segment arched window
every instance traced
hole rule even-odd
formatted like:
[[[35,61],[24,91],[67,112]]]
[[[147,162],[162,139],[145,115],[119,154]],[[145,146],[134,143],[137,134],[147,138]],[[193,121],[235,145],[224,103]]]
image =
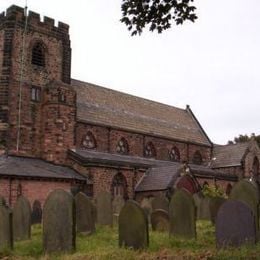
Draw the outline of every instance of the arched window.
[[[198,151],[196,151],[193,156],[192,163],[199,165],[203,164],[202,163],[202,157],[200,152]]]
[[[92,132],[89,131],[83,138],[82,140],[82,144],[81,142],[83,148],[89,149],[93,149],[96,148],[96,141],[94,135],[93,136]]]
[[[112,181],[111,190],[112,195],[115,196],[121,196],[125,199],[128,199],[127,188],[127,183],[126,179],[122,173],[120,172],[118,172],[114,177]]]
[[[259,161],[257,157],[255,157],[253,162],[252,171],[253,176],[255,176],[255,177],[259,175]]]
[[[45,52],[43,44],[39,42],[35,43],[32,49],[32,56],[31,63],[38,66],[45,67]]]
[[[128,154],[129,150],[129,147],[127,142],[125,138],[121,138],[118,142],[116,149],[116,152],[122,154]]]
[[[169,157],[171,161],[180,161],[180,153],[177,147],[173,147],[169,152]]]
[[[151,157],[149,158],[153,157],[156,157],[156,151],[154,146],[152,142],[150,142],[146,144],[144,152],[144,156],[147,157]]]
[[[232,189],[232,185],[229,183],[228,182],[226,189],[226,195],[230,195]]]

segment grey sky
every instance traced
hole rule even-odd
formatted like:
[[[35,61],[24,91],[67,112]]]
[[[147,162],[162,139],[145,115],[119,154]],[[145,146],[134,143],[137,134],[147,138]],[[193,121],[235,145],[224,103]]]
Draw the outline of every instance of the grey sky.
[[[146,32],[140,37],[131,37],[125,26],[119,22],[121,0],[76,0],[72,1],[60,0],[27,0],[29,9],[63,22],[70,24],[70,30],[72,49],[72,77],[84,81],[93,83],[182,108],[189,104],[204,129],[212,141],[216,143],[225,143],[230,139],[241,134],[260,133],[260,50],[260,36],[259,32],[260,24],[260,0],[194,0],[199,18],[195,23],[188,23],[183,26],[174,27],[161,35],[154,33]],[[26,0],[0,0],[0,10],[3,11],[12,4],[24,6]]]

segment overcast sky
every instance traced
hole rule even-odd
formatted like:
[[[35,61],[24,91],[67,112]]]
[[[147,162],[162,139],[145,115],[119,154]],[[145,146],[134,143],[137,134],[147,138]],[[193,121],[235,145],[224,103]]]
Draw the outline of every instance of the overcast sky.
[[[80,80],[85,81],[182,108],[189,104],[192,110],[211,140],[215,143],[224,144],[240,134],[260,134],[260,9],[260,0],[194,0],[199,18],[194,24],[189,22],[182,26],[174,26],[169,30],[161,34],[146,32],[139,36],[131,37],[125,26],[119,22],[121,15],[121,0],[76,0],[72,1],[64,0],[27,0],[29,9],[44,15],[69,24],[72,50],[72,77]],[[24,7],[26,0],[0,0],[0,7],[1,11],[14,4]]]

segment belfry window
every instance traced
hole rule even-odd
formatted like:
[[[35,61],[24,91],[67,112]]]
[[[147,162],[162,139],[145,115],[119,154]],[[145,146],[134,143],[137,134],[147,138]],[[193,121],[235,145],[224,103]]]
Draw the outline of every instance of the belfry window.
[[[180,161],[180,153],[177,147],[173,147],[169,152],[169,157],[171,161]]]
[[[146,144],[144,152],[144,156],[147,157],[151,157],[149,158],[156,157],[156,151],[154,146],[152,142],[150,142]]]
[[[193,156],[192,163],[199,165],[203,164],[202,163],[202,157],[200,152],[198,151],[196,151]]]
[[[122,154],[128,154],[129,150],[129,147],[127,142],[125,138],[121,138],[118,143],[116,148],[116,152]]]
[[[83,138],[82,140],[82,144],[83,148],[89,149],[93,149],[96,148],[96,141],[94,135],[93,136],[92,132],[89,131]]]
[[[32,49],[32,57],[31,62],[33,65],[42,66],[40,67],[45,67],[45,53],[44,48],[42,44],[38,42],[38,43],[35,44]]]

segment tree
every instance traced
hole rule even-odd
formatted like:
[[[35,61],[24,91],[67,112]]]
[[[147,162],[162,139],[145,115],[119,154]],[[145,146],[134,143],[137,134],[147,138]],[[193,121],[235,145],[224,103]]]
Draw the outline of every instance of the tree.
[[[246,135],[248,134],[243,135],[241,134],[237,137],[235,137],[233,141],[229,140],[228,143],[229,144],[234,144],[238,143],[247,142],[251,140],[251,139],[255,139],[259,146],[260,148],[260,135],[256,135],[253,133],[252,132],[251,136]]]
[[[159,33],[171,27],[171,23],[173,22],[177,24],[183,24],[184,21],[188,20],[194,22],[197,18],[195,13],[196,7],[191,5],[194,0],[122,0],[123,2],[121,6],[122,14],[121,22],[125,24],[130,31],[132,36],[138,34],[140,35],[145,27],[148,26],[150,31],[156,31]]]

